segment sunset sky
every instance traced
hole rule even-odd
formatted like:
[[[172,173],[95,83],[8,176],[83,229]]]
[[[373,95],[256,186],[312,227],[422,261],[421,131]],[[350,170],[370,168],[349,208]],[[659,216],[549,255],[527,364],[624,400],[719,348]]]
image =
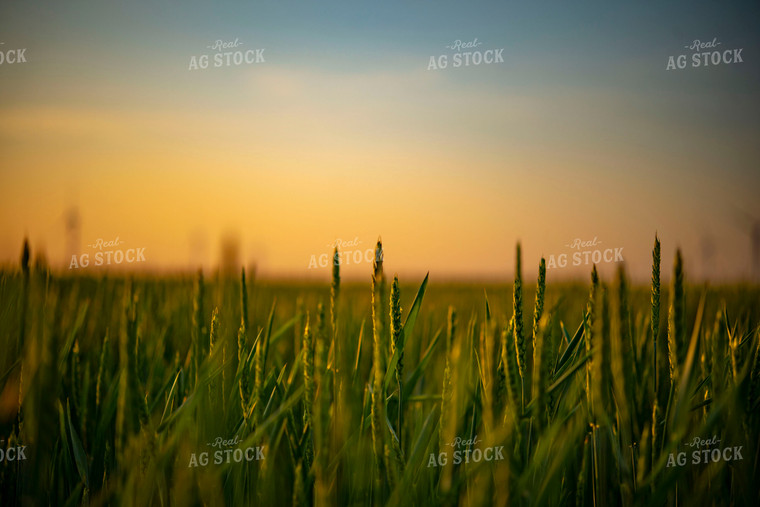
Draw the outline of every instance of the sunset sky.
[[[17,261],[24,235],[57,266],[68,265],[64,215],[75,206],[81,218],[80,253],[97,239],[121,238],[124,248],[145,247],[146,267],[175,269],[217,264],[221,237],[237,236],[245,262],[256,262],[262,276],[329,277],[328,268],[308,269],[311,256],[326,253],[331,242],[358,238],[364,251],[382,234],[388,271],[416,277],[429,270],[440,277],[511,277],[515,242],[522,241],[526,273],[533,273],[541,255],[573,254],[567,243],[597,238],[601,248],[621,248],[629,269],[638,280],[648,277],[655,231],[663,241],[664,270],[669,270],[675,245],[681,245],[691,274],[716,279],[748,278],[751,273],[751,227],[760,221],[760,10],[757,2],[640,2],[612,7],[608,2],[290,2],[121,2],[3,2],[0,6],[0,51],[26,47],[26,64],[0,65],[0,264]],[[665,71],[669,55],[687,54],[694,39],[719,42],[718,50],[741,49],[742,63]],[[503,48],[503,63],[428,71],[429,57],[455,53],[444,46],[478,39],[480,51]],[[241,51],[264,48],[264,63],[189,71],[191,57],[216,52],[206,46],[238,39]],[[557,269],[551,277],[585,276],[591,266]],[[345,265],[346,276],[368,276],[370,264]]]

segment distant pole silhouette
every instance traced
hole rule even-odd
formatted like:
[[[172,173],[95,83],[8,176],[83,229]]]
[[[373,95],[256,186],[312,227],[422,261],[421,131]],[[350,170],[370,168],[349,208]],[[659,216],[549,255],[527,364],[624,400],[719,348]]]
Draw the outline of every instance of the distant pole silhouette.
[[[66,257],[64,260],[64,265],[68,267],[73,255],[79,255],[81,246],[81,219],[77,206],[71,206],[65,213],[64,219],[65,223],[66,239],[67,250],[66,251]]]
[[[220,270],[223,277],[234,278],[239,277],[239,271],[241,266],[240,247],[240,241],[238,235],[233,233],[228,233],[222,238],[221,243]]]

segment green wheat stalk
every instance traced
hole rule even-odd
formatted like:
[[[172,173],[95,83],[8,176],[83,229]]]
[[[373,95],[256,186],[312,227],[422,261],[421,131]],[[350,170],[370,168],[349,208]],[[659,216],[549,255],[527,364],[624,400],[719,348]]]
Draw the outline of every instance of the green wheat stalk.
[[[534,366],[532,391],[533,401],[534,420],[536,428],[539,432],[544,426],[544,417],[547,411],[546,402],[546,392],[551,372],[551,363],[550,359],[552,350],[552,340],[553,314],[543,318],[537,327],[535,335]]]
[[[80,377],[80,369],[81,368],[79,339],[75,339],[71,353],[71,370],[70,374],[71,380],[71,392],[77,394],[81,392]],[[76,413],[80,411],[79,396],[73,396],[74,406]]]
[[[723,392],[724,387],[726,370],[725,367],[726,363],[725,359],[726,355],[724,340],[725,323],[724,322],[723,311],[717,310],[712,330],[709,334],[710,338],[710,355],[712,359],[710,386],[713,398],[715,398]]]
[[[196,386],[199,380],[198,376],[201,364],[206,354],[204,343],[205,330],[204,325],[203,309],[204,287],[203,271],[199,269],[194,288],[192,328],[193,360],[193,379]]]
[[[214,309],[212,312],[210,329],[209,338],[209,354],[213,353],[216,342],[218,337],[219,317],[219,311],[218,307],[214,307]]]
[[[241,267],[241,272],[240,300],[241,310],[241,323],[246,331],[249,329],[248,295],[245,271],[245,267]],[[240,356],[238,359],[240,360]]]
[[[22,285],[21,310],[19,314],[19,332],[16,344],[16,355],[21,356],[23,352],[27,322],[27,317],[29,302],[30,278],[30,250],[28,238],[25,238],[22,249],[21,260],[21,267],[23,280]],[[23,371],[24,367],[22,362],[20,367],[19,378],[19,384],[17,402],[17,416],[14,425],[16,431],[18,432],[22,416],[22,400],[24,396],[23,387]]]
[[[30,250],[28,238],[25,238],[23,245],[21,257],[21,267],[23,280],[22,293],[21,310],[19,316],[19,332],[16,345],[16,353],[20,354],[23,348],[26,331],[27,317],[29,301],[30,266]]]
[[[450,415],[452,398],[452,356],[453,352],[452,347],[456,332],[457,318],[456,311],[453,306],[449,306],[448,312],[447,323],[445,363],[443,378],[439,432],[439,449],[444,450],[446,429],[450,419]]]
[[[246,369],[247,352],[246,341],[246,328],[243,318],[237,333],[238,355],[238,367],[242,372],[239,377],[238,386],[238,390],[240,398],[242,414],[247,419],[249,415],[248,407],[251,394],[250,389],[249,373]]]
[[[680,249],[677,249],[674,267],[674,273],[671,285],[669,310],[668,335],[669,371],[672,385],[677,385],[678,379],[685,333],[684,326],[685,320],[683,276],[683,262]]]
[[[343,371],[343,352],[342,345],[337,338],[337,330],[338,310],[340,291],[340,258],[337,244],[334,249],[330,295],[330,301],[331,323],[332,330],[329,348],[332,354],[332,367],[333,372],[332,381],[332,398],[337,401],[340,397],[341,381],[337,374]],[[336,410],[334,415],[339,421],[341,418],[337,410],[341,409],[340,404],[336,404]]]
[[[612,379],[611,374],[611,351],[610,328],[609,306],[608,291],[606,285],[602,283],[600,287],[601,305],[600,332],[598,336],[598,342],[594,348],[594,380],[595,392],[594,401],[597,418],[606,419],[611,413],[610,387]]]
[[[102,343],[96,383],[96,409],[100,408],[102,397],[102,393],[108,349],[109,341],[109,333],[107,329]]]
[[[266,330],[257,342],[253,360],[254,380],[254,384],[252,390],[252,396],[251,407],[253,411],[253,417],[254,423],[258,423],[263,410],[263,396],[265,377],[265,370],[267,358],[269,341],[271,333],[271,327],[275,309],[275,301],[271,310]],[[323,328],[324,313],[320,301],[317,326],[317,333],[319,334]]]
[[[388,343],[385,335],[386,323],[385,311],[382,310],[385,300],[385,278],[383,272],[383,248],[381,239],[379,238],[376,245],[375,252],[375,257],[373,263],[372,290],[372,306],[373,336],[374,340],[378,342],[380,347],[379,368],[381,372],[385,372],[387,363]]]
[[[629,298],[624,266],[619,265],[617,271],[616,278],[618,293],[618,310],[617,314],[618,324],[618,354],[614,354],[613,366],[620,375],[615,374],[623,382],[622,392],[627,402],[636,406],[635,389],[636,363],[636,355],[633,347],[630,329]],[[628,412],[629,406],[625,403],[620,412]]]
[[[147,426],[149,418],[146,395],[140,383],[138,368],[138,317],[137,310],[138,296],[134,292],[134,286],[130,283],[131,288],[133,294],[127,318],[127,349],[129,390],[131,395],[132,410],[137,414],[141,427]]]
[[[329,385],[329,371],[327,367],[327,341],[325,331],[325,314],[323,305],[321,301],[318,303],[316,333],[314,347],[314,365],[315,385],[316,389],[314,403],[314,427],[313,436],[315,449],[314,462],[316,481],[315,491],[317,496],[316,505],[327,505],[329,498],[328,494],[329,488],[327,466],[329,462],[328,455],[329,448],[328,441],[329,413],[331,402],[330,396],[331,392]]]
[[[536,352],[536,343],[539,330],[539,323],[543,314],[546,282],[546,266],[545,259],[542,257],[540,261],[533,317],[532,337],[533,351],[533,358],[534,370],[536,364],[538,361],[538,356]]]
[[[514,317],[512,317],[509,322],[508,326],[503,329],[501,336],[501,345],[502,363],[506,379],[506,383],[508,398],[508,403],[504,403],[505,411],[505,421],[509,409],[518,414],[520,413],[520,382],[514,343]]]
[[[371,424],[374,460],[376,465],[375,486],[375,494],[377,501],[381,502],[384,497],[384,485],[387,481],[384,432],[385,434],[385,401],[384,378],[386,368],[387,340],[385,336],[385,313],[382,309],[385,299],[385,282],[383,272],[383,251],[382,242],[379,237],[376,245],[372,279],[372,311],[373,333],[373,373],[371,403]]]
[[[375,494],[377,501],[381,502],[384,497],[383,486],[386,480],[385,461],[385,446],[383,437],[385,416],[384,405],[385,401],[384,390],[384,372],[382,366],[382,349],[380,336],[377,331],[380,326],[377,318],[377,313],[373,310],[373,326],[375,330],[373,344],[373,372],[371,402],[371,425],[374,461],[376,466],[375,485]],[[373,286],[376,278],[373,276]]]
[[[584,322],[584,332],[586,353],[592,356],[586,364],[586,393],[588,409],[590,414],[594,413],[594,399],[595,386],[598,379],[596,377],[596,363],[594,359],[595,354],[594,349],[594,324],[596,316],[596,303],[598,295],[599,285],[599,276],[595,265],[593,265],[591,276],[591,283]]]
[[[496,392],[494,396],[494,416],[502,414],[509,401],[509,394],[507,384],[507,375],[504,361],[505,351],[504,347],[506,347],[508,342],[507,338],[511,339],[513,335],[505,336],[506,329],[500,332],[497,328],[493,335],[495,339],[498,339],[497,356],[496,381]]]
[[[401,311],[400,296],[398,276],[396,274],[391,286],[390,307],[390,322],[391,326],[392,348],[391,354],[394,355],[399,348],[399,356],[395,373],[398,390],[398,403],[397,434],[399,442],[402,442],[403,417],[403,335],[402,337],[403,330],[401,320]]]
[[[652,445],[651,466],[653,470],[655,466],[660,453],[662,435],[662,431],[664,424],[658,399],[656,396],[653,401],[652,412],[652,420],[651,435]]]
[[[515,278],[513,286],[513,312],[515,324],[514,328],[517,359],[521,383],[521,411],[524,410],[525,398],[524,388],[527,372],[527,368],[525,362],[525,344],[523,314],[521,264],[521,246],[518,241],[516,248],[516,259]]]
[[[209,355],[213,353],[218,338],[219,316],[219,312],[218,307],[214,307],[211,318],[209,337]],[[216,401],[216,385],[213,381],[209,383],[209,396],[212,403]]]
[[[241,321],[238,332],[237,339],[237,357],[239,366],[246,359],[248,351],[247,336],[247,332],[249,328],[248,309],[248,297],[245,270],[244,266],[241,270],[240,300],[241,314]]]
[[[608,492],[612,484],[609,468],[613,464],[610,446],[614,445],[608,431],[610,420],[615,415],[612,397],[610,319],[608,290],[605,284],[600,283],[599,287],[600,311],[600,317],[595,334],[594,355],[594,412],[595,422],[592,433],[594,441],[594,496],[595,500],[604,502],[608,501]]]
[[[312,408],[314,404],[315,388],[314,372],[315,364],[313,337],[310,327],[308,312],[307,314],[302,346],[304,387],[303,408],[303,416],[304,434],[306,443],[304,453],[304,462],[306,471],[310,470],[313,459],[313,453],[314,451],[312,437],[313,422],[312,413]]]
[[[660,283],[661,257],[661,247],[659,239],[656,234],[652,254],[652,272],[651,295],[651,329],[653,340],[653,371],[654,397],[656,398],[658,394],[658,375],[657,352],[657,345],[659,332],[660,310],[660,296],[661,292]]]
[[[128,436],[137,431],[140,425],[145,426],[148,421],[147,405],[139,383],[137,367],[137,314],[136,307],[137,297],[134,291],[134,286],[130,281],[125,288],[124,309],[120,337],[119,357],[121,374],[117,404],[117,426],[116,451],[119,456],[123,456],[125,442]]]
[[[248,308],[248,295],[245,270],[242,266],[241,271],[240,300],[241,319],[237,334],[237,368],[240,372],[238,382],[238,391],[240,399],[240,404],[243,417],[247,420],[249,416],[249,405],[251,394],[249,371],[246,371],[246,363],[249,351],[248,340],[249,319]]]
[[[636,358],[630,338],[628,291],[624,267],[620,264],[616,271],[617,311],[613,313],[612,320],[617,326],[616,331],[609,334],[612,340],[611,355],[612,386],[614,391],[614,405],[610,407],[610,414],[614,414],[613,406],[617,407],[616,419],[621,448],[627,451],[631,448],[633,436],[636,433],[634,427],[634,419],[630,413],[636,413],[635,384],[634,372]],[[618,471],[618,481],[626,487],[622,488],[624,502],[628,503],[630,499],[626,494],[632,489],[633,477],[633,461],[630,467],[620,467]]]
[[[330,292],[330,302],[333,348],[335,345],[335,338],[337,331],[337,307],[340,290],[340,259],[338,247],[336,245],[334,249],[333,259],[332,274]]]
[[[329,409],[331,402],[331,396],[330,379],[328,367],[328,341],[326,329],[325,314],[323,302],[319,300],[317,308],[317,318],[315,342],[315,384],[317,388],[317,394],[315,398],[318,411],[316,415],[316,428],[320,442],[318,450],[326,454],[327,450],[326,440],[327,438],[327,429],[329,425]]]

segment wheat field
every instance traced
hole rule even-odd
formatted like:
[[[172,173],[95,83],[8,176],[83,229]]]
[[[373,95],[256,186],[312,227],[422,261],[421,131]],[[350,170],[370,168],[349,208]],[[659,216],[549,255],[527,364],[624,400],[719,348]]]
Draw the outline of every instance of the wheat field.
[[[242,269],[239,276],[93,274],[49,271],[44,265],[31,265],[29,248],[25,244],[19,264],[0,270],[0,435],[5,459],[0,462],[1,505],[760,505],[760,306],[760,288],[746,283],[712,287],[690,284],[680,250],[672,262],[661,260],[659,239],[654,238],[651,286],[632,285],[621,266],[612,280],[599,278],[595,266],[586,283],[552,283],[542,259],[524,260],[540,266],[538,280],[523,279],[520,245],[516,248],[516,265],[503,273],[514,283],[444,284],[429,280],[399,280],[384,266],[380,240],[365,283],[341,283],[339,264],[333,264],[331,283],[278,283],[255,279]]]

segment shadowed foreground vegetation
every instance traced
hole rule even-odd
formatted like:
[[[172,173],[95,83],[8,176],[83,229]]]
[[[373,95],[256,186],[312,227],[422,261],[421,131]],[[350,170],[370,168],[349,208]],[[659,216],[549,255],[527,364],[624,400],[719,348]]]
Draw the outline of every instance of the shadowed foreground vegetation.
[[[594,269],[587,285],[547,283],[542,259],[537,282],[523,280],[519,244],[512,285],[436,285],[434,281],[392,279],[376,261],[365,284],[341,284],[337,265],[329,285],[274,284],[244,278],[162,277],[57,273],[31,267],[26,246],[19,267],[0,272],[0,449],[16,448],[15,459],[0,461],[1,505],[455,505],[760,505],[758,460],[760,424],[759,290],[757,286],[698,287],[687,284],[680,253],[668,268],[673,282],[661,288],[659,242],[654,240],[652,286],[630,286],[621,266],[614,280],[600,280]]]

